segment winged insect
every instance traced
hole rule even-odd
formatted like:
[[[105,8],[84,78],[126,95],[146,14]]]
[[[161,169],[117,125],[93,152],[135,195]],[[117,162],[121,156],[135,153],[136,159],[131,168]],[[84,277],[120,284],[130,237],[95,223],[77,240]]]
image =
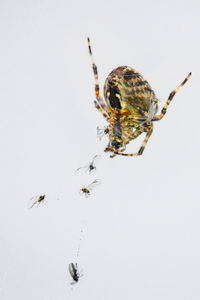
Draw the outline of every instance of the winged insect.
[[[31,208],[37,204],[38,205],[40,205],[41,202],[44,202],[46,196],[45,195],[44,193],[43,195],[37,196],[32,196],[34,197],[30,198],[31,202],[31,205],[28,207]]]
[[[102,157],[99,155],[95,155],[92,160],[88,165],[78,168],[75,172],[76,175],[78,175],[89,172],[89,173],[93,173],[96,169],[96,165],[97,161]]]
[[[100,183],[102,181],[99,179],[94,180],[91,184],[90,184],[87,186],[82,187],[80,191],[82,193],[86,196],[84,197],[89,197],[93,188],[97,187]]]
[[[68,267],[69,271],[70,274],[73,280],[71,283],[72,285],[78,282],[80,277],[84,276],[79,272],[77,263],[73,264],[75,263],[70,263]]]

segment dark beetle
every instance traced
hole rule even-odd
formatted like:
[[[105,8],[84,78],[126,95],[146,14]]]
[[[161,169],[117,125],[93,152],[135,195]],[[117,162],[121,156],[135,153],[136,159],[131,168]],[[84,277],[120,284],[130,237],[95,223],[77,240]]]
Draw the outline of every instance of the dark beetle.
[[[77,283],[81,275],[80,274],[78,270],[78,266],[76,262],[76,264],[70,263],[68,268],[69,270],[69,272],[74,282],[70,283],[72,284]]]

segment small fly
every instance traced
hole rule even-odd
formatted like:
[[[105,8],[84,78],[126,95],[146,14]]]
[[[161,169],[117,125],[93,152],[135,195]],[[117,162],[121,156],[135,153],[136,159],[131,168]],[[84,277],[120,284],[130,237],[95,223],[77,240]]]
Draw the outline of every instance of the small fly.
[[[30,207],[28,208],[31,208],[35,205],[37,204],[40,205],[40,203],[44,201],[45,197],[46,197],[44,193],[43,195],[37,196],[32,196],[34,197],[30,198],[31,202],[32,202]]]
[[[104,126],[103,128],[100,128],[98,125],[97,130],[97,136],[100,141],[101,141],[102,138],[109,133],[109,129],[108,126]]]
[[[82,273],[81,275],[80,272],[79,272],[77,263],[73,264],[75,263],[70,263],[68,268],[69,270],[69,272],[73,280],[71,283],[71,285],[72,285],[78,282],[80,277],[82,277]]]
[[[84,173],[88,173],[86,172],[93,173],[96,169],[96,162],[102,157],[99,155],[95,155],[93,158],[93,159],[88,165],[78,168],[75,172],[76,176],[77,175]]]
[[[100,179],[97,179],[95,180],[90,184],[89,185],[82,188],[81,188],[80,192],[84,194],[86,196],[84,197],[89,197],[91,193],[91,190],[95,187],[99,185],[101,181]]]

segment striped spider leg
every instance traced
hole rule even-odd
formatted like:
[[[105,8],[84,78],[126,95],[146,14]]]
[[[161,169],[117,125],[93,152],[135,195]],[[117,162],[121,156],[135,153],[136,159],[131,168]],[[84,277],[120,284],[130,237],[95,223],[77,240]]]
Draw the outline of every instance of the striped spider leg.
[[[130,140],[137,138],[141,133],[146,131],[147,133],[142,144],[142,145],[137,153],[128,154],[120,152],[108,147],[104,150],[107,151],[105,152],[110,151],[116,154],[116,155],[129,156],[138,156],[142,155],[148,141],[153,131],[153,124],[150,120],[148,123],[148,120],[145,124],[149,126],[145,130],[141,128],[136,129],[133,133],[132,138],[131,136]],[[153,117],[152,121],[158,121],[162,119],[166,113],[167,111],[167,109],[172,100],[175,95],[180,89],[188,80],[192,73],[190,72],[186,78],[184,80],[176,89],[171,92],[160,114]],[[124,148],[120,150],[123,151],[126,149]]]
[[[166,113],[168,107],[172,100],[175,95],[180,89],[188,80],[189,78],[192,74],[191,71],[186,78],[184,80],[176,89],[171,92],[166,103],[161,111],[160,115],[156,115],[153,119],[153,121],[157,121],[162,119]]]
[[[100,95],[99,81],[98,76],[98,72],[97,67],[94,61],[93,53],[92,52],[90,43],[90,39],[88,37],[88,47],[91,60],[92,64],[93,73],[94,73],[95,84],[95,88],[96,100],[94,102],[95,106],[108,121],[109,117],[109,116],[107,112],[107,105],[103,99]]]

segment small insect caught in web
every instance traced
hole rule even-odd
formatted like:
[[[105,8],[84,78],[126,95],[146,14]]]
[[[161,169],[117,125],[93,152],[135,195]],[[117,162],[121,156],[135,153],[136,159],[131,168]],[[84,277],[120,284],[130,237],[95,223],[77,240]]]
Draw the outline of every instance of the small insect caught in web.
[[[95,180],[90,184],[87,186],[82,187],[80,191],[80,193],[85,195],[86,198],[90,196],[91,192],[93,189],[94,188],[100,185],[101,181],[100,179],[97,179]]]
[[[103,137],[109,133],[109,128],[106,126],[105,126],[102,128],[98,126],[97,129],[97,136],[100,141],[101,141]]]
[[[71,285],[76,284],[83,275],[82,276],[81,272],[79,272],[77,263],[73,264],[75,263],[70,263],[68,267],[69,271],[70,274],[73,280],[71,283]]]
[[[39,196],[34,196],[30,198],[30,200],[31,204],[29,204],[29,208],[31,208],[36,205],[38,206],[43,202],[44,204],[46,195],[44,194]]]
[[[78,168],[75,172],[75,175],[79,175],[85,173],[90,173],[90,174],[95,172],[96,170],[96,164],[99,159],[100,161],[101,156],[99,155],[95,155],[92,160],[88,165]]]

